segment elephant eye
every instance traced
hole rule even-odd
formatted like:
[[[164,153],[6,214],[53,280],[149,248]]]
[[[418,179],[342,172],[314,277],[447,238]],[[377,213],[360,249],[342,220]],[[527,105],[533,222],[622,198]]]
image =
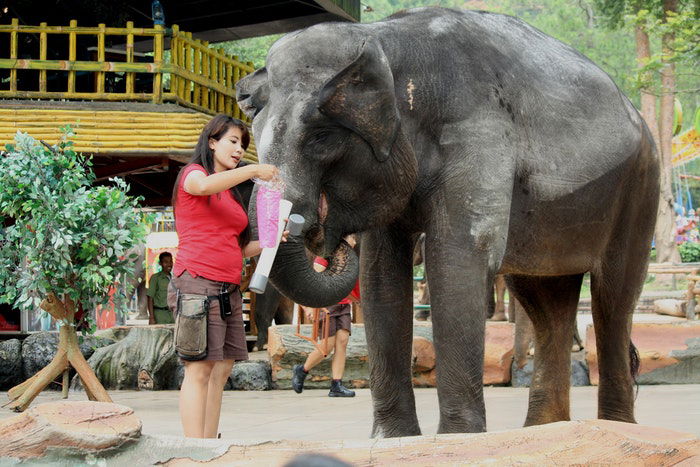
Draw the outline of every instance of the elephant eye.
[[[310,139],[310,143],[315,144],[322,144],[326,142],[329,138],[332,132],[328,131],[320,131],[322,132],[315,133]]]

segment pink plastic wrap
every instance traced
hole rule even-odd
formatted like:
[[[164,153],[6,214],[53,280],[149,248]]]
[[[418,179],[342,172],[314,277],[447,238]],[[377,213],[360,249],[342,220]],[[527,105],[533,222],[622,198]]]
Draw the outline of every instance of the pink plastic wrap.
[[[258,230],[260,246],[264,248],[272,248],[276,246],[277,240],[279,220],[279,208],[282,197],[282,191],[279,189],[268,187],[267,184],[260,184],[258,188],[256,203]]]

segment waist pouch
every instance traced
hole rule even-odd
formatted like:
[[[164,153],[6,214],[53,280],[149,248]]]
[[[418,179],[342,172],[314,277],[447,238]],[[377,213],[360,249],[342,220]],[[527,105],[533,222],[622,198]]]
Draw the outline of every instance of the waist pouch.
[[[222,289],[218,295],[182,294],[178,291],[177,307],[175,325],[174,343],[176,352],[181,359],[189,361],[201,360],[207,357],[207,337],[209,302],[215,298],[220,303],[220,312],[222,320],[231,315],[230,295],[235,291],[239,290],[237,285],[233,290],[229,291]]]
[[[207,333],[209,302],[209,297],[205,295],[184,293],[186,294],[178,294],[177,309],[175,324],[174,343],[176,352],[181,359],[191,361],[201,360],[207,357]]]

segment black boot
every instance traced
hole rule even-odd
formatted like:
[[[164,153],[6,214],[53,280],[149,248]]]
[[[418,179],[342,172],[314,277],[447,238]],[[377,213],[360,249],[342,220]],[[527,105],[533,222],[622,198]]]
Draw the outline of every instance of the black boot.
[[[293,367],[292,382],[292,387],[296,393],[300,393],[303,391],[304,381],[308,373],[304,371],[304,367],[302,364],[298,364]]]
[[[344,387],[340,380],[333,380],[332,383],[331,388],[329,392],[329,397],[355,397],[355,392]]]

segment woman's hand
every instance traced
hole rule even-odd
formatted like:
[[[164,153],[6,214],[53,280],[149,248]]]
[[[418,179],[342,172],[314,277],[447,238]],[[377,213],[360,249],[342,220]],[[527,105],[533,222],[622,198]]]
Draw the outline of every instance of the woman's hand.
[[[279,178],[279,170],[276,166],[269,164],[258,164],[254,167],[256,167],[256,173],[255,177],[265,181],[273,180],[274,179]]]

